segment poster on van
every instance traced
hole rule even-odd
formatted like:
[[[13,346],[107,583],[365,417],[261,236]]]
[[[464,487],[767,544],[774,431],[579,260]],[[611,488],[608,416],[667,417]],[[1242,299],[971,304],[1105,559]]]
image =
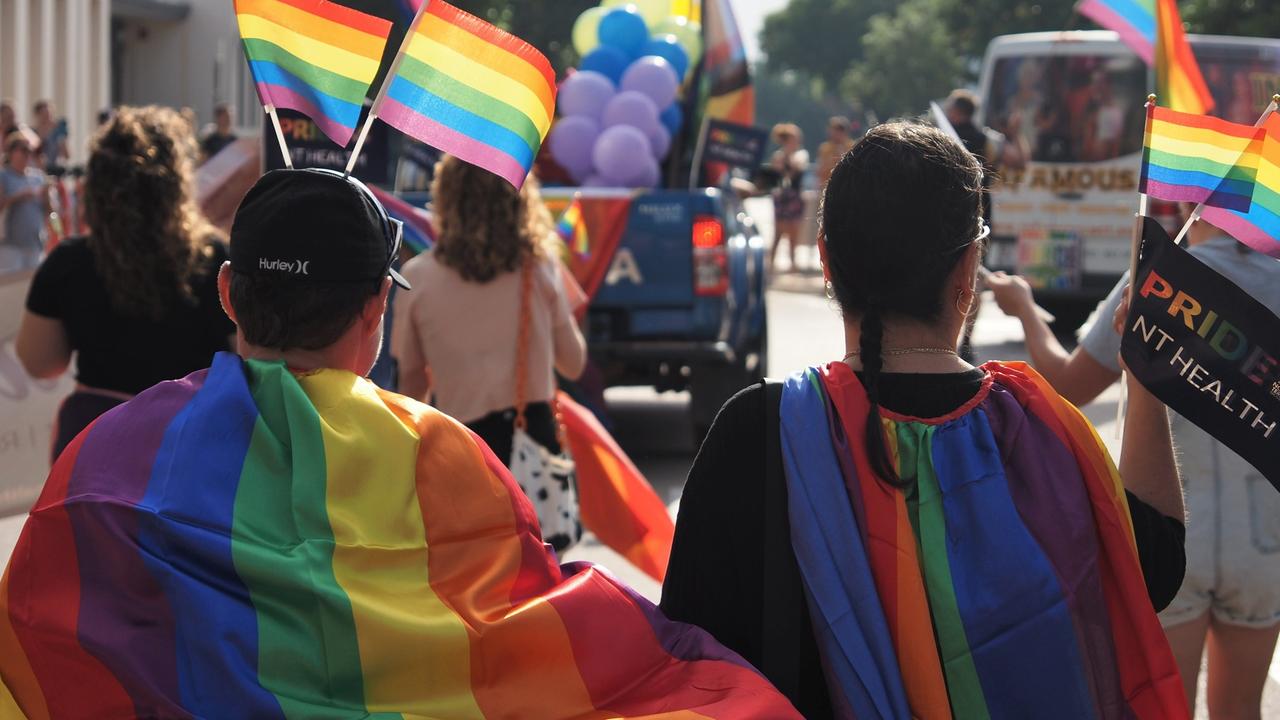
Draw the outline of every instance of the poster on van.
[[[997,269],[1038,271],[1041,292],[1092,300],[1104,296],[1128,265],[1137,195],[1144,120],[1143,106],[1152,80],[1144,63],[1108,31],[1008,35],[993,41],[984,68],[984,123],[1022,146],[1031,159],[1023,169],[1002,171],[993,190],[993,242],[987,264]],[[1280,40],[1192,35],[1190,41],[1215,100],[1214,114],[1237,123],[1253,124],[1280,87]],[[1045,263],[1019,264],[1030,258],[1044,258],[1064,247],[1045,238],[1078,237],[1079,267],[1050,275]],[[1178,222],[1173,204],[1155,202],[1151,214],[1170,227]]]

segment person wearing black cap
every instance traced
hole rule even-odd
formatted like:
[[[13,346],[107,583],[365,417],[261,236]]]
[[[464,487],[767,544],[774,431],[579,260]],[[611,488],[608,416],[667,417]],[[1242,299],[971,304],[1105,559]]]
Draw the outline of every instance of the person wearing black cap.
[[[387,296],[393,284],[409,287],[392,268],[402,229],[358,180],[319,170],[280,170],[264,176],[242,201],[231,230],[231,257],[217,275],[222,304],[237,326],[237,354],[218,353],[209,369],[146,391],[102,418],[79,436],[55,466],[39,508],[30,515],[0,588],[0,620],[23,645],[0,655],[0,706],[58,717],[365,717],[372,713],[427,717],[653,717],[655,713],[779,720],[801,717],[761,676],[697,627],[670,622],[649,602],[588,563],[561,565],[541,534],[533,506],[483,440],[456,420],[416,400],[379,389],[365,376],[377,357]],[[53,703],[28,668],[49,657],[60,658],[61,677],[89,676],[105,690]],[[82,614],[64,612],[67,598],[85,597]]]
[[[392,282],[408,290],[410,286],[392,267],[402,239],[402,229],[360,181],[330,171],[310,169],[270,172],[246,195],[235,217],[231,232],[231,260],[222,267],[218,281],[224,308],[237,327],[238,352],[244,358],[284,360],[291,368],[335,367],[348,370],[362,377],[368,374],[381,348],[383,316]]]

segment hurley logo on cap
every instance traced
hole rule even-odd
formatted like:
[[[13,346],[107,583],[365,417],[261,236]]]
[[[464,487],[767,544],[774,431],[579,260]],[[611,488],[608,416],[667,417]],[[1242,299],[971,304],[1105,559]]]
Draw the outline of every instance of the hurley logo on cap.
[[[299,275],[309,275],[309,269],[310,261],[259,258],[259,270],[284,272]]]

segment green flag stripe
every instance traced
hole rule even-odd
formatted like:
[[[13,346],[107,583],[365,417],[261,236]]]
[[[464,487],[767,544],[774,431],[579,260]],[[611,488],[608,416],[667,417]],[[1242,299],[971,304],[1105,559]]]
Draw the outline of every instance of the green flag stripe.
[[[281,365],[249,361],[248,368],[253,398],[260,412],[246,458],[235,503],[232,549],[237,572],[247,585],[257,614],[259,638],[259,682],[277,697],[287,718],[364,716],[365,712],[363,677],[350,599],[336,581],[332,568],[333,540],[326,508],[326,464],[319,416],[294,377]]]
[[[407,54],[403,57],[398,75],[406,80],[459,107],[505,128],[518,136],[535,152],[543,141],[541,135],[531,119],[513,106],[469,86]]]
[[[284,49],[268,41],[259,39],[244,39],[246,54],[250,62],[266,62],[273,63],[286,70],[327,95],[359,106],[363,104],[369,88],[367,84],[306,62]]]
[[[1238,165],[1226,165],[1206,158],[1178,155],[1152,149],[1150,153],[1150,160],[1151,164],[1177,170],[1199,172],[1218,177],[1252,183],[1256,181],[1257,173],[1257,168]]]
[[[931,449],[935,427],[916,423],[897,423],[897,433],[900,475],[915,479],[915,492],[908,497],[917,539],[919,558],[942,660],[944,673],[954,716],[968,720],[985,720],[990,718],[977,670],[966,637],[952,581],[946,545],[946,525],[941,491],[932,464]]]

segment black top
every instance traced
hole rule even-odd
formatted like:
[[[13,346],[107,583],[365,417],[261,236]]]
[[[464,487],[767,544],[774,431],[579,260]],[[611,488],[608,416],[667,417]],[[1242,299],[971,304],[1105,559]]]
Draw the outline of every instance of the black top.
[[[699,625],[758,668],[809,719],[833,716],[796,559],[791,548],[786,486],[779,439],[780,384],[755,385],[739,393],[722,408],[693,465],[682,496],[673,549],[660,606],[669,618]],[[1143,572],[1153,607],[1161,610],[1171,602],[1182,582],[1185,566],[1185,527],[1127,492]],[[984,372],[977,370],[961,374],[939,375],[883,374],[880,394],[885,407],[900,414],[917,417],[941,417],[959,408],[980,390]]]
[[[192,280],[193,298],[170,308],[166,316],[159,321],[138,317],[124,316],[114,311],[107,291],[96,269],[94,257],[84,237],[62,241],[47,257],[36,272],[27,297],[26,308],[35,315],[60,320],[77,355],[77,380],[87,386],[135,395],[161,381],[180,378],[210,365],[214,353],[229,350],[229,339],[236,329],[223,311],[218,296],[216,277],[220,265],[229,258],[225,244],[216,241],[209,257],[201,261]]]
[[[233,133],[225,135],[220,134],[215,131],[206,136],[201,142],[201,151],[206,159],[212,158],[218,154],[229,145],[235,142],[238,137]]]

